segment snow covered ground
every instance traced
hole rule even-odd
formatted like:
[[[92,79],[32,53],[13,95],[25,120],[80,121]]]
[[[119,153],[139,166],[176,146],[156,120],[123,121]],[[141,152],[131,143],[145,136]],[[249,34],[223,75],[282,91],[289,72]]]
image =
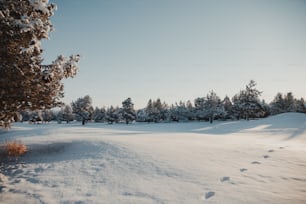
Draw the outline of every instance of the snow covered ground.
[[[11,131],[0,130],[0,142],[17,139],[28,145],[30,151],[16,163],[12,163],[0,166],[1,173],[5,175],[0,177],[0,203],[155,203],[258,203],[299,204],[306,203],[306,114],[288,113],[259,120],[249,121],[236,121],[218,122],[211,124],[204,122],[148,124],[144,123],[127,125],[123,124],[110,125],[104,124],[89,124],[84,127],[79,124],[51,124],[41,125],[15,124]]]

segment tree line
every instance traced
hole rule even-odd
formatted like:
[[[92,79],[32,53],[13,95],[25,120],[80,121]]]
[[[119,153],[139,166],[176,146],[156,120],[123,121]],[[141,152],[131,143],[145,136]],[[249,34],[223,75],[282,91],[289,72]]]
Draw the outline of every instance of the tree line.
[[[242,90],[231,98],[227,96],[222,100],[214,91],[210,91],[206,96],[194,99],[194,102],[189,101],[176,103],[171,105],[162,102],[159,98],[155,100],[149,99],[146,107],[136,110],[131,98],[128,98],[122,102],[122,106],[96,107],[92,107],[92,99],[89,95],[79,98],[71,103],[62,106],[60,110],[56,112],[51,110],[28,112],[24,111],[20,113],[19,120],[32,122],[57,120],[60,123],[64,122],[68,123],[75,120],[81,121],[83,125],[90,121],[91,122],[107,123],[111,124],[116,123],[124,123],[128,124],[134,122],[152,122],[156,123],[163,122],[198,121],[206,121],[211,123],[215,120],[238,120],[242,119],[247,120],[266,117],[287,112],[297,112],[306,113],[306,109],[304,99],[296,99],[291,92],[285,94],[277,93],[272,102],[268,104],[259,98],[262,92],[256,89],[256,82],[252,80],[246,85],[245,90]]]

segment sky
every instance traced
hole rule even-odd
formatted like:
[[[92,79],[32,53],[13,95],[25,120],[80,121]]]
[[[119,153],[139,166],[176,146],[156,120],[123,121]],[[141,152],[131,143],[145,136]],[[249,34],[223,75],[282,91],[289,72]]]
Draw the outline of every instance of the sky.
[[[68,103],[88,94],[92,97],[94,106],[121,106],[122,101],[130,96],[136,108],[144,108],[150,98],[154,100],[158,98],[170,104],[177,102],[190,100],[207,95],[209,91],[214,90],[220,98],[233,96],[245,87],[251,79],[257,81],[257,88],[263,92],[261,98],[270,102],[278,92],[284,93],[291,92],[298,98],[306,98],[306,0],[92,0],[88,1],[80,0],[51,0],[58,8],[51,20],[55,29],[50,35],[50,39],[42,42],[44,63],[49,64],[60,54],[67,56],[74,54],[81,54],[80,70],[76,78],[64,80],[65,92],[64,102]]]

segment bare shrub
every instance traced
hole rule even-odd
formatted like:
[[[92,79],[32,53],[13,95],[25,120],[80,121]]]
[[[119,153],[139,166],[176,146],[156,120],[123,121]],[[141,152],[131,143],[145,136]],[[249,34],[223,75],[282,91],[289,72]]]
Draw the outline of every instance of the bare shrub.
[[[3,146],[2,144],[3,154],[11,158],[12,157],[18,158],[19,157],[23,155],[27,152],[27,148],[26,145],[22,144],[22,143],[15,140],[16,141],[5,142],[5,143]]]

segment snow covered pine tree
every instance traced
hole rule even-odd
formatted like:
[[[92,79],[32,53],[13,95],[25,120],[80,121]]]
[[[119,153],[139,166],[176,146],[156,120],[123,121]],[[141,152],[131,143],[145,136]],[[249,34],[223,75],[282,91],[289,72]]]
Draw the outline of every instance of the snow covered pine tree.
[[[91,115],[93,114],[94,110],[92,106],[92,98],[88,95],[87,95],[82,98],[79,98],[75,101],[71,103],[71,105],[73,112],[74,113],[78,115],[82,121],[82,125],[86,125],[84,124],[91,119]]]
[[[63,96],[63,86],[62,79],[75,76],[78,69],[77,64],[79,60],[79,55],[70,56],[70,58],[59,56],[51,65],[45,66],[41,65],[42,57],[41,40],[48,38],[49,33],[53,28],[50,18],[56,9],[56,5],[48,3],[48,0],[0,0],[0,94],[0,123],[8,128],[15,114],[23,110],[34,110],[51,108],[59,104],[60,100]]]
[[[233,98],[233,104],[234,102],[233,108],[237,113],[238,117],[237,118],[243,117],[244,119],[248,120],[251,118],[256,118],[260,116],[258,115],[264,115],[264,111],[261,103],[259,99],[259,95],[260,96],[262,92],[258,91],[255,87],[257,83],[253,80],[251,80],[244,90],[240,91],[240,93],[235,95]]]
[[[110,106],[106,111],[105,120],[109,123],[107,124],[112,124],[117,121],[119,116],[117,114],[118,110],[112,106]]]
[[[204,108],[206,113],[206,117],[208,117],[210,123],[213,123],[213,120],[218,116],[219,118],[225,114],[224,108],[220,99],[214,91],[211,91],[206,97],[204,103]]]
[[[123,110],[122,108],[123,112],[123,117],[127,125],[128,124],[130,123],[128,122],[131,122],[136,119],[136,111],[134,109],[134,104],[132,102],[131,98],[128,98],[122,102]]]
[[[57,119],[58,123],[61,123],[62,121],[66,121],[67,125],[70,121],[73,121],[74,117],[72,109],[70,105],[68,104],[63,107],[61,109],[58,113],[57,115]]]

